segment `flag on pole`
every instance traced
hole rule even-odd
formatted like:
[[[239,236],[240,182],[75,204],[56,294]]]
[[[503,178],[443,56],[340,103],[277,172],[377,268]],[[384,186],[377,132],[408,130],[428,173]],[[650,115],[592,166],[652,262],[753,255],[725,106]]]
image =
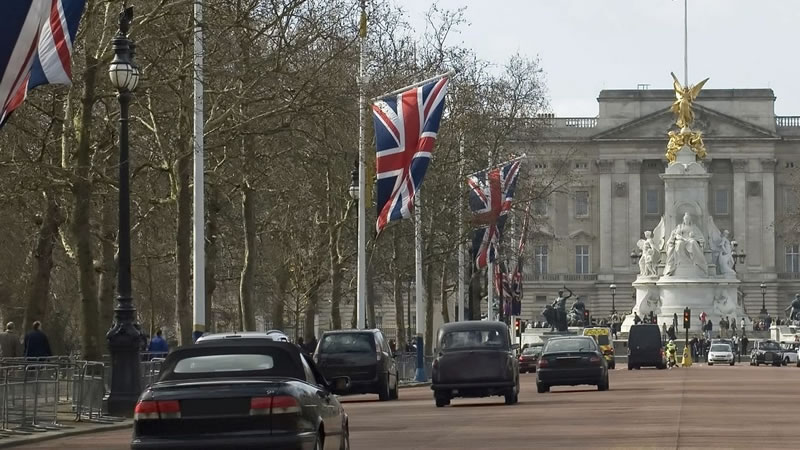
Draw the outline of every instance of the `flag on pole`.
[[[4,123],[11,113],[22,104],[30,90],[43,84],[70,84],[72,79],[71,66],[71,58],[73,43],[85,5],[85,0],[15,0],[4,7],[0,25],[0,127]]]
[[[522,279],[524,255],[524,251],[526,240],[530,216],[530,204],[527,205],[523,222],[523,226],[518,245],[516,262],[514,270],[510,276],[509,288],[511,299],[511,303],[512,315],[518,316],[521,315],[521,307],[523,294]]]
[[[499,167],[475,173],[467,178],[467,182],[471,189],[469,198],[470,208],[473,213],[473,224],[481,226],[473,232],[473,250],[477,268],[481,269],[487,266],[488,262],[494,262],[496,257],[497,249],[509,210],[510,211],[521,160],[514,160],[506,163]]]
[[[394,96],[385,97],[375,102],[373,106],[376,146],[377,211],[378,213],[376,226],[378,235],[390,222],[410,217],[416,192],[420,187],[429,164],[444,107],[448,78],[445,76],[417,87],[413,87]]]

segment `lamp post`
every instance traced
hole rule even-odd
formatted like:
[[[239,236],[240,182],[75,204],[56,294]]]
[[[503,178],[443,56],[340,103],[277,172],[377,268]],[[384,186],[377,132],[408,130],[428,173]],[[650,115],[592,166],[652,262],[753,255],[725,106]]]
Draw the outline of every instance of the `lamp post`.
[[[764,319],[767,317],[768,313],[765,306],[765,298],[767,287],[767,286],[763,281],[760,285],[761,292],[762,296],[762,307],[760,313],[761,318]]]
[[[637,265],[643,253],[639,252],[638,253],[635,249],[630,253],[631,263],[633,266]]]
[[[612,315],[616,313],[615,306],[615,295],[617,286],[615,284],[611,284],[609,287],[612,297]]]
[[[106,335],[111,357],[112,377],[110,391],[106,399],[108,412],[113,416],[132,416],[136,402],[140,393],[140,356],[141,336],[136,319],[136,310],[133,304],[131,284],[129,159],[128,127],[130,99],[139,81],[140,71],[133,62],[135,47],[127,37],[133,16],[133,8],[127,8],[119,15],[119,31],[113,40],[114,57],[108,71],[113,86],[117,89],[120,108],[120,121],[119,208],[119,225],[118,238],[119,242],[118,265],[117,300],[114,312],[114,324]]]

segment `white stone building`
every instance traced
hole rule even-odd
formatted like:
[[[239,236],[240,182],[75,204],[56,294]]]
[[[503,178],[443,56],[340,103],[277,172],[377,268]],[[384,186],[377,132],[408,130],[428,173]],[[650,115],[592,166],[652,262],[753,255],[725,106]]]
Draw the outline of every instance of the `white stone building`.
[[[665,152],[668,131],[675,128],[674,117],[669,108],[674,99],[673,90],[603,90],[598,97],[599,115],[592,118],[542,118],[548,123],[539,146],[576,153],[572,165],[576,178],[568,193],[555,194],[534,208],[545,224],[530,242],[522,318],[541,321],[540,312],[565,284],[584,300],[595,317],[608,315],[613,305],[609,284],[616,283],[615,308],[628,313],[633,305],[631,285],[638,271],[630,256],[643,232],[655,228],[664,212],[664,183],[659,177],[666,166]],[[703,132],[708,155],[705,164],[711,174],[708,205],[719,230],[728,229],[738,244],[737,252],[746,254],[745,261],[736,267],[750,317],[757,317],[762,305],[761,282],[767,283],[766,308],[774,318],[781,317],[794,294],[800,291],[800,235],[790,231],[794,222],[785,219],[785,211],[797,210],[796,169],[800,169],[800,116],[778,117],[774,112],[775,95],[771,89],[708,89],[701,92],[695,104],[696,118],[692,128]],[[534,170],[546,170],[547,161],[534,160]]]

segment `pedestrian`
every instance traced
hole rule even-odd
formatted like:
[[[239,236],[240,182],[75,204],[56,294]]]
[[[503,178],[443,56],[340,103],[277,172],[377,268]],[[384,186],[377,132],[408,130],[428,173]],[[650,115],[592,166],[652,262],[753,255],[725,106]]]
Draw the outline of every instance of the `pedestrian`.
[[[705,311],[702,311],[700,316],[701,324],[705,324],[705,323],[707,320],[707,315]]]
[[[147,350],[151,355],[151,357],[165,357],[169,350],[168,344],[162,335],[162,330],[157,328],[156,336],[151,339]]]
[[[15,327],[14,322],[8,322],[4,332],[0,333],[0,357],[7,358],[14,358],[23,357],[23,347],[20,340],[20,336],[14,331]]]
[[[667,341],[668,332],[667,328],[666,323],[662,323],[661,331],[662,337],[662,341],[665,342]]]
[[[745,332],[745,330],[746,324],[745,319],[743,316],[741,319],[741,332],[743,336]]]
[[[767,330],[769,330],[771,326],[772,322],[772,319],[770,315],[768,313],[767,316],[764,322],[765,328]]]
[[[710,343],[710,339],[712,338],[713,328],[713,324],[711,320],[708,320],[707,323],[707,339]]]
[[[748,339],[746,335],[743,335],[741,339],[741,346],[740,355],[743,354],[747,355],[748,349]]]
[[[312,336],[312,337],[308,344],[307,343],[308,349],[308,353],[312,354],[315,352],[318,342],[317,338],[316,336]],[[396,343],[395,345],[392,349],[393,352],[396,352]],[[394,341],[395,340],[390,340],[390,347]]]
[[[24,356],[27,358],[43,358],[52,356],[52,354],[48,339],[46,335],[41,329],[41,321],[33,321],[33,330],[26,334],[24,342]]]

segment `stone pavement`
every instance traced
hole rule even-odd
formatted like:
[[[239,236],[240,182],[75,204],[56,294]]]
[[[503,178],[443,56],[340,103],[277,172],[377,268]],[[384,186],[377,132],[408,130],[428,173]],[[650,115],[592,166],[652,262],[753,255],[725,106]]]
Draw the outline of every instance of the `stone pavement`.
[[[7,437],[0,438],[0,449],[14,447],[27,444],[31,445],[53,440],[60,442],[65,441],[69,438],[88,434],[105,432],[106,431],[128,429],[132,426],[132,420],[130,419],[109,424],[105,423],[95,423],[84,420],[80,422],[75,422],[75,414],[70,412],[63,412],[59,414],[57,422],[61,429],[55,430],[41,431],[13,434]],[[52,427],[49,423],[44,425]]]

